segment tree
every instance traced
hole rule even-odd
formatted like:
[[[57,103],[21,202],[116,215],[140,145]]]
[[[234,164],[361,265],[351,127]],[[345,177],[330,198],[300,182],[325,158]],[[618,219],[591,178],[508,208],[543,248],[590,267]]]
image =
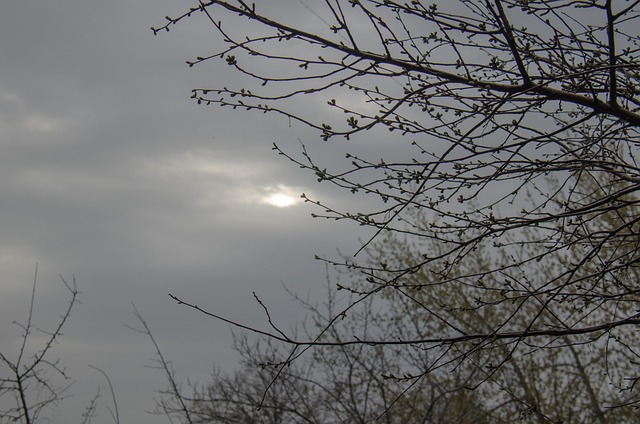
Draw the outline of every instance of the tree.
[[[0,423],[12,423],[31,424],[43,422],[51,422],[50,414],[54,413],[64,399],[70,396],[67,392],[73,382],[61,359],[52,359],[52,351],[62,338],[62,331],[70,317],[71,312],[80,301],[75,276],[69,284],[61,275],[60,277],[69,297],[67,306],[58,318],[50,323],[49,328],[37,327],[35,316],[36,291],[38,278],[38,269],[37,264],[32,286],[26,322],[13,321],[12,323],[21,329],[21,334],[16,351],[11,353],[7,348],[12,343],[6,343],[0,351]],[[106,380],[113,405],[106,408],[115,424],[120,424],[118,406],[114,389],[108,374],[96,366],[88,366],[102,374]],[[102,396],[99,388],[81,415],[83,424],[89,424],[96,415],[98,407],[98,400]]]
[[[74,280],[71,285],[62,279],[70,297],[68,306],[52,329],[44,330],[37,329],[34,319],[34,307],[36,296],[37,269],[34,278],[26,323],[13,322],[22,330],[21,343],[13,356],[3,348],[0,354],[0,364],[2,372],[0,376],[0,399],[6,401],[0,407],[0,423],[5,419],[9,422],[16,422],[28,424],[39,422],[46,409],[56,405],[65,397],[65,392],[69,385],[70,379],[60,361],[50,359],[51,351],[60,338],[62,329],[69,317],[72,309],[78,301],[78,291]],[[33,339],[35,330],[41,332],[44,336],[40,346],[35,347]],[[95,398],[84,416],[87,423],[95,408]],[[63,386],[58,383],[59,377],[66,382]]]
[[[575,377],[591,362],[585,352],[603,355],[606,383],[629,395],[627,404],[637,405],[634,387],[640,375],[634,329],[639,323],[637,278],[640,229],[636,195],[640,182],[636,156],[639,144],[638,35],[640,0],[530,0],[440,1],[330,0],[314,3],[312,11],[324,25],[309,29],[276,13],[275,6],[228,0],[204,2],[153,31],[167,30],[200,12],[206,16],[220,36],[221,49],[187,63],[193,66],[219,60],[242,74],[244,86],[193,89],[193,98],[200,103],[280,114],[315,128],[323,140],[390,137],[406,158],[371,160],[366,152],[349,154],[344,164],[322,164],[304,149],[299,156],[274,146],[275,150],[328,184],[380,201],[370,210],[338,210],[319,200],[307,199],[326,211],[315,216],[352,221],[372,228],[372,237],[361,245],[364,251],[376,240],[394,236],[407,246],[407,260],[392,262],[349,259],[328,262],[359,272],[368,284],[344,287],[356,296],[343,310],[344,315],[370,299],[399,296],[440,323],[437,333],[375,334],[368,338],[326,339],[337,320],[329,321],[318,337],[298,338],[276,329],[270,336],[294,349],[283,361],[287,364],[308,347],[385,346],[409,351],[413,346],[447,355],[433,355],[431,364],[405,378],[416,382],[452,360],[471,371],[483,369],[475,384],[496,379],[520,357],[534,351],[552,358],[556,351],[580,361]],[[299,98],[317,97],[340,115],[300,108]],[[483,317],[483,325],[461,326],[469,313]],[[436,309],[415,294],[426,292],[436,296]],[[599,417],[618,404],[598,405]],[[534,393],[520,393],[517,398],[542,399]],[[484,267],[477,268],[478,251],[486,258]],[[445,294],[458,291],[466,294],[449,299]],[[626,366],[609,368],[616,360]],[[581,392],[581,401],[593,395]]]
[[[268,339],[253,339],[244,334],[234,334],[234,348],[242,358],[242,367],[230,375],[217,370],[211,375],[211,381],[201,386],[191,386],[192,394],[179,393],[188,406],[188,417],[178,403],[158,402],[160,414],[177,417],[183,422],[212,423],[259,423],[268,424],[291,423],[380,423],[441,422],[475,423],[489,422],[493,414],[483,405],[478,393],[465,388],[465,376],[460,371],[442,370],[431,373],[413,384],[393,377],[389,373],[398,372],[408,365],[426,364],[426,354],[417,349],[399,350],[379,345],[371,349],[361,345],[343,346],[338,349],[321,347],[283,367],[282,361],[289,353],[283,346]],[[380,331],[397,332],[404,320],[391,316],[391,310],[370,299],[358,311],[342,321],[344,325],[330,328],[327,337],[334,339],[348,339],[354,335],[363,336]],[[327,286],[327,300],[321,305],[314,305],[298,297],[294,298],[308,310],[310,321],[298,329],[309,337],[315,328],[324,328],[341,310],[341,303],[347,301],[331,286]],[[175,391],[169,390],[165,399],[175,398]],[[414,389],[407,393],[408,386]]]
[[[500,405],[492,414],[493,421],[512,422],[514,417],[526,418],[526,422],[634,422],[638,420],[637,396],[629,387],[629,366],[635,362],[632,345],[635,329],[631,327],[607,332],[589,334],[585,337],[561,334],[555,337],[529,337],[515,350],[509,340],[505,343],[470,340],[456,344],[453,349],[432,349],[443,354],[438,362],[448,368],[464,368],[468,387],[480,389],[479,396],[485,405]],[[452,326],[466,334],[482,333],[504,325],[504,314],[510,316],[512,326],[527,326],[528,318],[538,311],[531,305],[522,305],[518,302],[502,303],[504,285],[516,284],[516,280],[503,280],[496,274],[485,274],[486,270],[508,266],[510,257],[494,257],[480,248],[469,254],[468,260],[452,268],[447,284],[441,284],[438,276],[420,270],[411,277],[412,285],[421,287],[419,291],[400,288],[386,293],[392,315],[402,322],[395,333],[414,340],[445,332]],[[416,246],[391,236],[377,245],[373,263],[384,261],[391,266],[409,266],[419,259]],[[553,311],[559,318],[582,314],[585,325],[600,320],[602,311],[591,306],[592,299],[585,299],[580,307],[566,293]],[[548,267],[541,267],[535,262],[520,267],[522,282],[533,276],[546,280],[557,272],[556,267],[561,267],[583,253],[576,249],[566,256],[557,252]],[[599,232],[606,232],[619,225],[616,214],[602,214],[597,224]],[[637,269],[632,269],[624,275],[618,275],[619,284],[629,284],[638,279]],[[482,276],[482,283],[473,285],[458,277],[473,274]],[[432,240],[428,250],[436,252],[442,247]],[[413,367],[412,373],[428,373],[428,368]],[[428,224],[428,218],[416,216],[414,221]],[[550,328],[558,323],[550,317],[545,316]],[[486,307],[495,302],[502,304],[501,308]],[[542,246],[534,244],[528,248],[542,250]]]
[[[456,422],[460,423],[513,422],[515,418],[532,423],[588,422],[597,423],[636,422],[640,415],[635,406],[636,395],[612,383],[625,375],[631,361],[625,348],[604,336],[585,345],[565,336],[539,342],[533,338],[513,353],[509,344],[462,344],[435,347],[418,344],[400,347],[393,344],[318,346],[292,363],[288,350],[268,336],[253,340],[244,334],[235,336],[234,348],[242,358],[242,368],[231,374],[215,372],[203,387],[192,387],[192,395],[180,394],[183,404],[159,402],[161,414],[183,416],[186,403],[191,422],[242,423],[256,422],[270,424],[289,422],[329,423],[366,422],[400,423],[417,422]],[[503,319],[494,309],[480,307],[489,300],[479,287],[463,284],[441,285],[437,276],[419,271],[412,275],[411,284],[422,287],[419,291],[388,290],[376,299],[369,297],[345,314],[342,307],[351,304],[368,285],[357,273],[337,274],[329,282],[327,300],[319,306],[295,297],[309,312],[309,322],[300,328],[301,337],[315,338],[314,329],[327,329],[319,340],[346,341],[370,339],[393,334],[404,339],[418,339],[441,333],[452,325],[467,333],[475,333],[500,325]],[[416,260],[415,253],[419,249],[392,235],[388,235],[368,248],[370,262],[406,267]],[[497,261],[479,249],[469,253],[473,260],[465,263],[473,269],[454,269],[455,274],[482,273]],[[484,283],[488,288],[501,285],[490,273]],[[621,338],[633,341],[635,329],[629,329]],[[437,251],[442,248],[439,242],[431,240],[430,250]],[[349,295],[341,295],[336,287],[351,287]],[[606,215],[601,223],[603,229],[613,224]],[[509,359],[497,369],[495,363],[508,355]],[[428,217],[415,216],[415,221],[427,221]],[[635,273],[624,278],[637,281]],[[485,295],[485,301],[478,303],[479,295]],[[574,307],[569,303],[564,307],[569,311]],[[169,391],[170,398],[175,398],[175,391]],[[557,256],[559,264],[567,259]]]

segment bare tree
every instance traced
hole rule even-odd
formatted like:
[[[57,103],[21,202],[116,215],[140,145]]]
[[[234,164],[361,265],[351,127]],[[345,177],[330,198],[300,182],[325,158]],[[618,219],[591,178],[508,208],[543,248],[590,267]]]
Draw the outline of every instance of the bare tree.
[[[252,338],[237,332],[234,336],[234,348],[241,357],[241,368],[233,373],[213,372],[210,381],[201,386],[191,385],[191,395],[181,394],[190,412],[190,423],[259,423],[268,424],[291,423],[396,423],[437,422],[474,423],[493,422],[491,408],[484,405],[478,391],[468,390],[465,386],[468,380],[461,370],[440,370],[429,374],[415,383],[393,377],[393,373],[400,373],[403,367],[427,365],[429,353],[418,349],[400,350],[385,346],[368,347],[361,345],[342,346],[338,348],[320,347],[295,361],[284,365],[282,360],[290,354],[285,347],[268,338]],[[349,315],[340,327],[332,326],[326,336],[334,340],[348,339],[354,335],[361,337],[381,331],[397,333],[399,325],[404,325],[403,319],[391,319],[391,310],[370,298],[357,312]],[[329,285],[327,300],[321,305],[314,305],[300,298],[295,299],[309,311],[309,321],[298,327],[302,334],[309,336],[314,329],[325,327],[341,310],[341,304],[349,302],[349,296],[343,297]],[[163,414],[181,417],[187,423],[184,409],[165,402],[161,404]]]
[[[164,415],[172,422],[175,417],[179,422],[191,424],[195,422],[191,419],[193,414],[187,406],[188,398],[177,379],[171,362],[163,354],[149,326],[137,309],[132,303],[134,315],[143,328],[127,327],[148,337],[154,347],[155,353],[153,360],[154,364],[154,368],[161,370],[164,374],[167,381],[167,388],[158,392],[160,397],[156,399],[156,409],[152,412],[157,415]]]
[[[70,284],[60,277],[70,296],[68,306],[52,329],[41,329],[36,327],[34,314],[35,310],[37,272],[36,268],[26,322],[13,322],[22,329],[21,343],[16,354],[11,354],[3,348],[0,352],[0,398],[3,402],[0,412],[0,422],[15,422],[30,424],[38,422],[47,409],[57,405],[65,396],[65,392],[70,385],[70,379],[60,361],[50,359],[51,352],[61,335],[61,331],[68,319],[72,309],[77,302],[78,291],[75,280]],[[41,343],[35,348],[33,339],[35,331],[43,335]],[[93,412],[95,399],[87,410],[85,422],[89,419]],[[61,385],[57,381],[61,379],[65,383]]]
[[[362,203],[354,201],[355,211],[338,210],[320,200],[307,199],[325,210],[318,217],[348,220],[372,228],[371,238],[363,243],[361,251],[377,240],[393,236],[411,247],[410,261],[339,260],[334,264],[358,271],[368,284],[344,287],[355,295],[345,314],[372,298],[400,296],[441,324],[437,332],[372,334],[359,338],[327,338],[337,320],[331,320],[315,337],[299,338],[275,328],[267,336],[294,349],[283,361],[286,365],[308,347],[391,346],[401,350],[419,346],[432,352],[431,362],[406,378],[418,382],[435,369],[455,363],[472,371],[484,369],[475,384],[495,379],[519,357],[533,351],[552,356],[555,351],[574,357],[576,379],[591,363],[584,351],[603,358],[605,381],[582,392],[579,399],[597,398],[596,390],[607,384],[628,395],[626,405],[639,402],[633,390],[640,375],[635,327],[639,324],[637,275],[640,232],[636,193],[640,187],[640,174],[636,158],[639,143],[638,56],[640,0],[468,0],[448,1],[330,0],[307,5],[324,25],[308,27],[277,12],[272,3],[250,4],[240,0],[203,2],[153,31],[157,33],[202,12],[219,34],[220,49],[188,62],[190,66],[218,61],[243,75],[244,86],[193,89],[197,102],[283,115],[317,130],[323,140],[391,137],[405,159],[370,159],[365,152],[348,154],[345,163],[321,164],[305,149],[297,155],[274,146],[275,150],[323,181],[358,195],[380,200],[369,210],[360,210]],[[328,111],[301,109],[299,100],[311,97],[322,99]],[[442,301],[437,309],[414,294],[426,289]],[[614,405],[587,401],[600,420]],[[466,311],[484,317],[483,325],[463,326]],[[444,294],[469,288],[464,297],[447,298]],[[517,395],[535,406],[536,392]],[[479,250],[487,259],[483,268],[476,267]],[[610,367],[616,361],[625,367]]]

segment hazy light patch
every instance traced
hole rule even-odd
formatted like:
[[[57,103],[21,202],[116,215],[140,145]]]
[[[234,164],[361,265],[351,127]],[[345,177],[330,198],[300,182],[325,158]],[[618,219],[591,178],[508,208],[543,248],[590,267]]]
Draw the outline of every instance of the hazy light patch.
[[[300,196],[293,188],[280,184],[274,187],[270,187],[266,188],[267,194],[262,198],[262,202],[269,205],[280,208],[284,208],[293,206],[297,204],[301,201]]]
[[[32,115],[26,117],[24,121],[24,126],[29,130],[36,132],[44,132],[49,133],[61,131],[67,127],[69,123],[67,121],[60,119],[51,118],[39,115]]]
[[[73,122],[71,119],[51,116],[36,112],[23,99],[17,95],[0,89],[0,130],[5,130],[12,129],[18,131],[25,131],[29,133],[59,133],[69,128]]]
[[[179,156],[154,160],[146,159],[139,169],[140,174],[156,179],[160,179],[177,184],[187,184],[187,190],[193,193],[198,198],[193,200],[198,206],[209,207],[218,204],[262,204],[282,208],[292,207],[300,203],[302,190],[282,184],[263,186],[264,176],[270,171],[267,165],[255,162],[225,160],[208,151],[187,152]]]
[[[210,176],[232,176],[237,179],[241,180],[251,178],[261,171],[260,166],[254,163],[247,163],[232,161],[220,157],[211,151],[202,150],[200,151],[188,151],[178,157],[166,158],[158,160],[148,161],[142,166],[141,170],[143,173],[159,175],[171,175],[183,178],[190,178],[195,177],[200,178]]]

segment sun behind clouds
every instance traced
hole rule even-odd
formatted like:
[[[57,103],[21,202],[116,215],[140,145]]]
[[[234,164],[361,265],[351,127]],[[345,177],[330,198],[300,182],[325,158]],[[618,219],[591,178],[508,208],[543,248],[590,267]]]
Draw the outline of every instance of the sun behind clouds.
[[[280,208],[284,208],[293,206],[300,202],[300,198],[298,194],[291,188],[280,184],[275,187],[271,187],[264,189],[267,193],[262,199],[263,203]]]
[[[297,203],[297,199],[294,198],[286,194],[282,193],[275,193],[265,198],[265,202],[273,206],[282,208],[287,207],[293,206]]]

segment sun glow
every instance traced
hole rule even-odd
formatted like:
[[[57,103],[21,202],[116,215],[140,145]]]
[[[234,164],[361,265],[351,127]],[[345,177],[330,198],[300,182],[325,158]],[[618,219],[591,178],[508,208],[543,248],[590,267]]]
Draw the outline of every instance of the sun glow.
[[[273,206],[281,208],[289,207],[294,205],[298,200],[293,197],[283,193],[275,193],[268,196],[265,200],[265,202]]]
[[[285,208],[293,206],[297,204],[300,200],[299,196],[297,195],[295,190],[291,188],[280,184],[275,187],[270,187],[265,189],[266,195],[262,198],[262,202],[267,204],[273,206],[280,208]]]

